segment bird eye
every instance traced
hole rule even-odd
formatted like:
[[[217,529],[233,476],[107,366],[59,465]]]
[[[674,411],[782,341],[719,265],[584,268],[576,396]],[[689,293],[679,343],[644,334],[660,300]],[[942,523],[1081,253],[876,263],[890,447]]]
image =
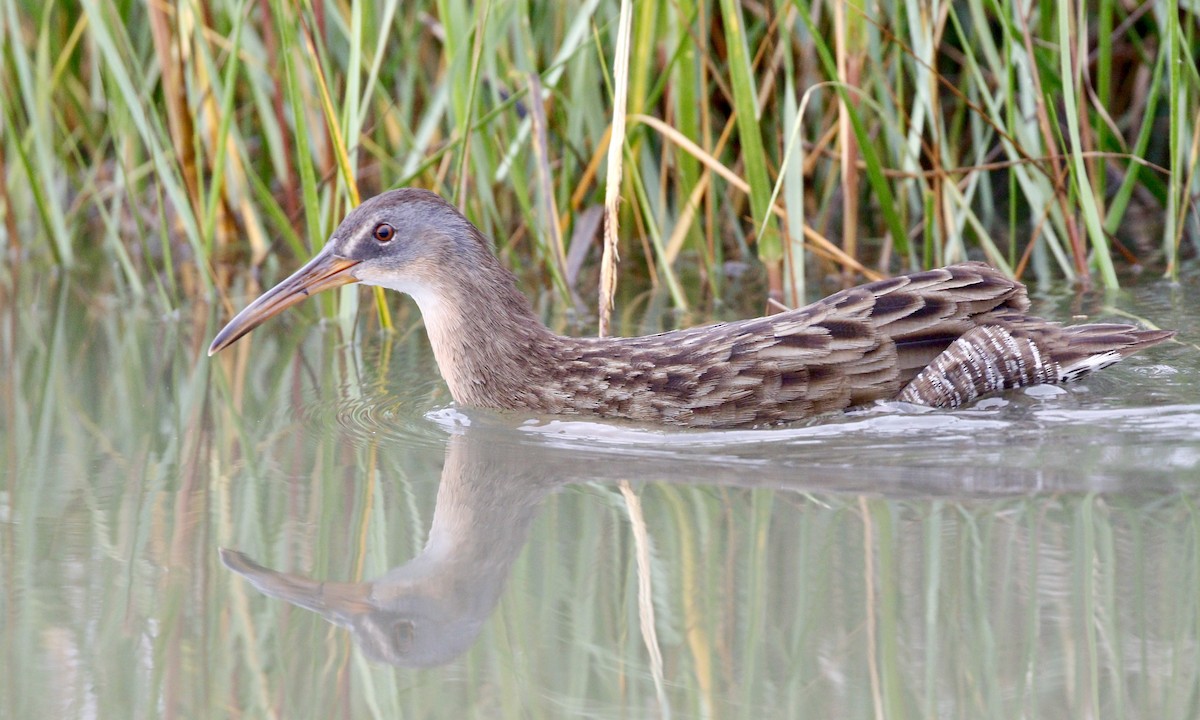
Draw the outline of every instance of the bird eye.
[[[373,235],[376,240],[382,243],[388,242],[394,238],[395,234],[395,229],[389,224],[385,223],[381,223],[375,227]]]

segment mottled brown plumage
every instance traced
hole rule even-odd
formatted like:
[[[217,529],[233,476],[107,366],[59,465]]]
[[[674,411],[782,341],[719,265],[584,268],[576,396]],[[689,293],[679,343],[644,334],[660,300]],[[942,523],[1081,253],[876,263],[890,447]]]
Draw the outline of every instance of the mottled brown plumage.
[[[1065,327],[1023,314],[1029,306],[1024,287],[983,263],[967,263],[897,277],[845,290],[803,308],[771,316],[631,338],[576,338],[559,336],[542,325],[477,228],[434,193],[407,189],[384,193],[353,210],[318,257],[243,311],[215,338],[210,353],[217,352],[278,311],[323,288],[358,281],[409,293],[420,306],[437,363],[456,401],[462,405],[538,413],[591,415],[697,427],[736,427],[791,421],[891,397],[931,406],[955,407],[988,393],[1029,384],[1067,382],[1174,335],[1168,331],[1147,331],[1123,324]]]

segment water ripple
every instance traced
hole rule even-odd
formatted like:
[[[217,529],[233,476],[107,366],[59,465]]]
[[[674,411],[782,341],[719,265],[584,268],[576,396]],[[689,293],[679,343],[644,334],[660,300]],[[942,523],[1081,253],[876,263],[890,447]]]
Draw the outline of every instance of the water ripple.
[[[303,409],[304,423],[309,432],[316,437],[336,431],[354,445],[362,447],[381,442],[425,446],[445,443],[445,433],[424,419],[424,413],[439,386],[434,380],[424,383],[406,384],[401,391],[387,382],[366,387],[351,383],[346,383],[334,390],[335,397],[314,397],[307,400]]]

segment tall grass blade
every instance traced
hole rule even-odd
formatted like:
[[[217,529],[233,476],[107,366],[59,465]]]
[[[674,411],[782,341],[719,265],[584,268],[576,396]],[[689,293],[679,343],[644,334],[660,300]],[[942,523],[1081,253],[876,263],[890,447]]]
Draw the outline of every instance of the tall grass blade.
[[[610,332],[611,316],[616,292],[618,252],[618,210],[624,148],[628,83],[629,47],[632,17],[632,0],[622,0],[613,62],[613,106],[606,172],[604,239],[598,306],[599,321],[598,335],[605,338]]]
[[[1060,51],[1060,63],[1067,130],[1071,143],[1070,159],[1073,170],[1072,176],[1080,202],[1082,215],[1092,243],[1094,260],[1099,267],[1104,287],[1115,288],[1119,286],[1108,245],[1107,238],[1103,231],[1099,210],[1083,156],[1084,151],[1079,128],[1086,121],[1079,113],[1075,80],[1076,74],[1075,63],[1083,63],[1087,55],[1083,42],[1086,38],[1086,33],[1072,33],[1071,24],[1073,6],[1071,2],[1059,3],[1057,10]],[[1076,22],[1076,27],[1083,27],[1082,18],[1084,3],[1078,3],[1080,17]],[[1073,37],[1079,38],[1077,42],[1072,42]]]
[[[767,163],[757,102],[757,92],[751,65],[749,46],[740,0],[720,0],[720,12],[729,54],[729,78],[732,89],[734,110],[737,115],[737,127],[741,153],[748,185],[754,226],[767,229],[756,238],[759,257],[769,266],[777,266],[783,259],[782,246],[774,226],[770,211],[771,182],[768,175]]]

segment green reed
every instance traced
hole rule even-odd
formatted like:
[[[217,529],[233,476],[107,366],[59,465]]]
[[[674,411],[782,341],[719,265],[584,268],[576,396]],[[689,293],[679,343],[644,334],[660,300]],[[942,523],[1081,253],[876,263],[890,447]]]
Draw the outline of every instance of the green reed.
[[[978,256],[1021,275],[1091,277],[1110,287],[1130,262],[1177,271],[1180,250],[1198,237],[1195,207],[1200,79],[1195,69],[1197,19],[1173,3],[1159,13],[1114,2],[1037,4],[977,0],[941,5],[688,0],[636,6],[629,50],[628,109],[628,126],[618,219],[624,277],[634,288],[663,282],[678,308],[723,299],[726,260],[761,263],[770,293],[802,301],[805,277],[869,267],[885,272]],[[576,220],[602,202],[610,117],[617,4],[586,0],[530,8],[506,0],[327,4],[209,0],[181,4],[0,0],[0,108],[0,238],[23,275],[49,267],[96,267],[103,280],[142,294],[154,290],[168,307],[225,294],[259,265],[275,276],[323,243],[339,218],[362,197],[401,184],[429,187],[452,199],[497,242],[505,262],[564,302],[591,305],[598,276],[599,234]],[[562,260],[573,248],[586,255],[582,273],[568,277]]]

